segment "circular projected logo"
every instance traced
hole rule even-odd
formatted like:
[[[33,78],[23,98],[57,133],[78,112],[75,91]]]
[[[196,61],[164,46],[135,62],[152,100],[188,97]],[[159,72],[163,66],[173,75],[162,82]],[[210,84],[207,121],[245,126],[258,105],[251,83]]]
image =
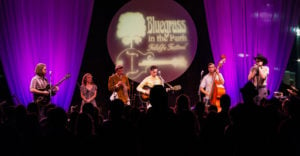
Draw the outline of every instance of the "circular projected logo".
[[[115,64],[120,64],[124,66],[124,72],[132,81],[141,82],[145,77],[149,75],[150,66],[154,65],[158,66],[162,76],[167,83],[177,78],[187,70],[194,58],[197,46],[197,33],[192,19],[184,8],[172,0],[166,0],[162,1],[158,0],[134,0],[129,2],[120,9],[111,21],[107,37],[108,50],[111,58]]]

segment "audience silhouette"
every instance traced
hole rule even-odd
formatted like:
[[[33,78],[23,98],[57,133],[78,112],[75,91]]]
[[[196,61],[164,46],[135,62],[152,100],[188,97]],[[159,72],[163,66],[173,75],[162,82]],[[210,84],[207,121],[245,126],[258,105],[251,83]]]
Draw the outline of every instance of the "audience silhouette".
[[[210,107],[206,113],[204,103],[198,102],[193,107],[188,95],[183,93],[177,96],[174,108],[170,108],[168,102],[168,96],[165,89],[162,85],[157,85],[150,89],[150,101],[153,106],[146,111],[142,111],[137,108],[124,105],[122,101],[117,99],[108,103],[109,109],[108,118],[104,119],[99,109],[88,103],[83,106],[82,111],[67,112],[55,104],[50,104],[46,109],[45,113],[42,118],[35,103],[30,103],[26,106],[6,103],[0,105],[0,151],[1,155],[23,156],[52,155],[60,154],[67,155],[125,155],[137,156],[168,155],[230,155],[234,156],[255,155],[299,155],[300,127],[299,121],[300,101],[298,97],[294,96],[284,100],[273,98],[264,100],[260,105],[255,105],[251,95],[244,95],[244,101],[235,105],[231,104],[230,96],[226,94],[221,97],[220,104],[222,108],[222,112],[217,112],[216,108]],[[243,93],[247,92],[247,88],[243,88]]]

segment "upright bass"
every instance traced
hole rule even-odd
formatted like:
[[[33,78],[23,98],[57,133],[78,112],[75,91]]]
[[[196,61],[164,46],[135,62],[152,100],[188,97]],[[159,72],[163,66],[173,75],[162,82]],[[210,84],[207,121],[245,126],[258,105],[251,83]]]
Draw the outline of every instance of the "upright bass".
[[[224,87],[218,80],[217,78],[216,80],[217,73],[215,72],[213,76],[213,82],[212,89],[210,97],[210,102],[211,104],[216,106],[218,110],[219,113],[221,111],[220,100],[221,96],[225,94],[226,92]],[[225,55],[222,55],[217,67],[216,70],[218,70],[222,67],[226,60],[226,59]]]

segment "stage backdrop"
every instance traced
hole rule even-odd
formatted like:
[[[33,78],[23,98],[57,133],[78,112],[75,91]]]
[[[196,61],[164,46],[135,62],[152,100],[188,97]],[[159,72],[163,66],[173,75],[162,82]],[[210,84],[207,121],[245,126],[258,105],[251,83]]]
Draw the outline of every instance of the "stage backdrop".
[[[179,4],[172,0],[133,0],[124,5],[115,15],[110,24],[107,36],[107,45],[112,61],[116,64],[122,64],[124,67],[124,71],[129,78],[137,82],[141,82],[145,77],[149,75],[149,69],[151,65],[157,65],[162,74],[162,76],[167,83],[181,76],[189,67],[194,59],[197,47],[197,34],[194,23],[188,12]]]
[[[217,63],[220,59],[221,54],[223,54],[227,57],[226,62],[221,70],[225,79],[225,85],[227,93],[232,97],[232,103],[235,104],[241,101],[241,95],[239,91],[247,82],[247,78],[250,68],[255,64],[254,57],[260,53],[267,57],[270,70],[268,81],[268,88],[271,94],[279,88],[287,64],[294,40],[296,34],[292,31],[297,25],[299,21],[300,9],[300,0],[204,0],[205,9],[209,34],[210,42],[215,62]]]
[[[33,101],[32,95],[29,90],[30,81],[34,74],[35,65],[40,62],[46,63],[48,71],[52,73],[47,73],[47,78],[54,84],[63,79],[68,73],[72,76],[70,78],[61,83],[59,92],[52,98],[52,102],[62,107],[66,110],[68,109],[72,98],[86,43],[94,1],[92,0],[0,0],[0,55],[4,71],[11,95],[14,97],[15,103],[27,105],[28,103]]]

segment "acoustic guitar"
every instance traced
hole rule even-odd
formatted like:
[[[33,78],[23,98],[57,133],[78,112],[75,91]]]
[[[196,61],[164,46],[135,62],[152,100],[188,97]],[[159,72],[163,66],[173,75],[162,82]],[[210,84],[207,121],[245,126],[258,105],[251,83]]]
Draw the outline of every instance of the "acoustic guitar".
[[[53,89],[57,86],[59,86],[62,82],[70,77],[70,74],[66,74],[59,82],[54,85],[50,86],[49,83],[45,88],[41,89],[38,90],[42,91],[47,91],[52,94],[51,95],[52,96],[53,96],[57,93],[53,91],[55,90]],[[50,102],[50,94],[48,95],[38,94],[34,94],[34,101],[35,103],[44,104],[48,104]]]
[[[139,92],[140,96],[139,96],[142,102],[149,102],[149,99],[150,95],[148,94],[144,94],[146,93]],[[177,91],[181,90],[181,85],[175,85],[175,86],[167,88],[166,87],[166,92],[173,91]],[[149,90],[149,92],[151,88],[148,86],[144,86],[143,89],[145,90]]]

